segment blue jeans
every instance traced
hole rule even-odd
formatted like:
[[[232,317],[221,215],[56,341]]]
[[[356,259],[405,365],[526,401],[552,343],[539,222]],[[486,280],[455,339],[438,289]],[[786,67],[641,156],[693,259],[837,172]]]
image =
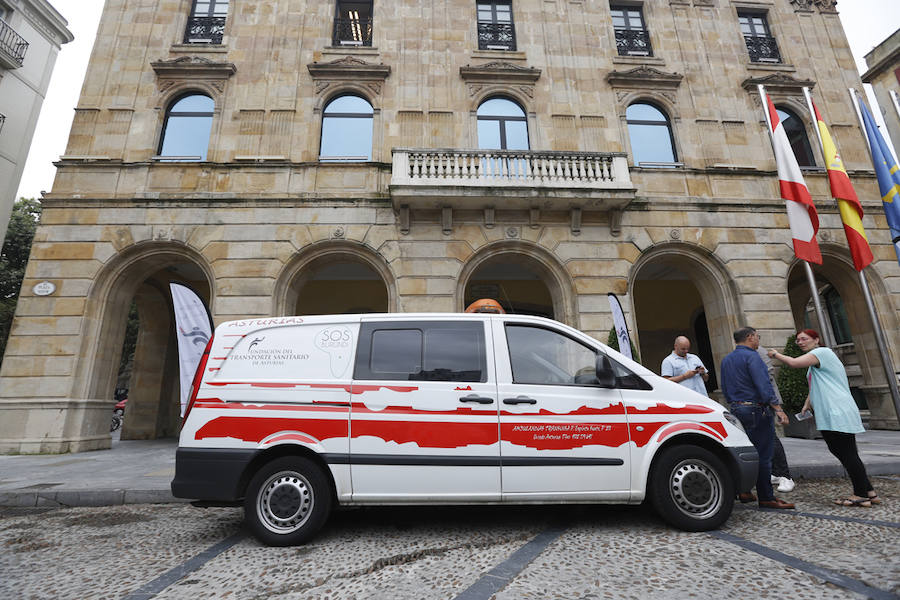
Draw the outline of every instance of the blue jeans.
[[[763,405],[751,405],[731,404],[730,410],[740,421],[759,455],[759,464],[756,488],[758,501],[769,501],[775,498],[771,482],[771,474],[775,435],[774,428],[774,419],[770,408]]]

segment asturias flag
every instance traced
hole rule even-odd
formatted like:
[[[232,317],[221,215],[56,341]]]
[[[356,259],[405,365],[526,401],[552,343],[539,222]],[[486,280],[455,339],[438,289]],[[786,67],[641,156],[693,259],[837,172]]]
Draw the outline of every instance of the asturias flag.
[[[900,260],[900,170],[865,105],[860,101],[860,108],[869,142],[873,163],[878,181],[884,209],[894,246],[899,260]]]
[[[856,270],[861,271],[874,260],[862,223],[863,210],[860,202],[851,183],[835,144],[817,108],[813,103],[814,110],[823,146],[827,172],[832,195],[838,202],[839,210],[850,250]]]
[[[795,255],[801,260],[822,264],[822,259],[816,237],[819,225],[816,209],[808,190],[783,126],[771,100],[766,93],[766,97],[772,130],[772,140],[779,180],[781,197],[786,200],[788,218],[792,236]]]

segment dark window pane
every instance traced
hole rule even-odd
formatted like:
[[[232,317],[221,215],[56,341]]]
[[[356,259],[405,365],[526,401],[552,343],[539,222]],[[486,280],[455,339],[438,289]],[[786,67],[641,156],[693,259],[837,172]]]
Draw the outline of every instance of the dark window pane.
[[[320,156],[325,159],[371,160],[373,123],[371,119],[331,117],[326,116],[323,120]]]
[[[783,125],[790,144],[797,160],[799,166],[815,166],[815,159],[807,136],[804,122],[795,114],[792,111],[776,108],[778,115]]]
[[[421,330],[408,329],[406,330],[381,330],[373,332],[370,369],[373,374],[397,374],[399,379],[407,379],[407,376],[420,373],[422,363],[422,334]]]
[[[500,126],[499,121],[493,120],[480,120],[477,122],[478,132],[478,149],[501,149]]]
[[[423,371],[417,379],[436,381],[482,381],[485,361],[483,326],[479,323],[474,327],[461,327],[453,329],[427,329],[425,337],[425,354]]]
[[[181,99],[171,106],[170,112],[207,112],[211,114],[214,109],[214,101],[209,97],[201,95],[191,95]]]
[[[529,149],[527,126],[525,122],[521,121],[505,121],[506,131],[506,149],[511,150],[525,150]]]
[[[553,331],[535,327],[507,325],[506,332],[514,383],[575,385],[577,376],[589,376],[595,372],[596,354],[592,349],[572,339]]]
[[[628,121],[650,121],[663,123],[667,123],[667,118],[660,110],[649,104],[631,104],[626,110],[626,116]]]
[[[657,125],[639,125],[629,124],[628,128],[630,136],[633,159],[635,164],[643,162],[675,162],[675,158],[671,143],[668,127]]]
[[[159,156],[180,156],[199,157],[199,160],[206,160],[210,137],[214,106],[214,101],[207,96],[195,94],[183,97],[175,102],[168,110],[162,134],[159,152]]]
[[[492,98],[484,102],[477,108],[477,116],[510,116],[525,117],[524,111],[515,103],[504,98]]]
[[[161,156],[195,156],[206,161],[212,122],[212,117],[180,117],[170,116],[167,121],[166,129],[160,152]]]
[[[373,108],[365,99],[355,96],[342,96],[331,101],[325,109],[322,124],[320,160],[372,160],[373,124]]]
[[[331,101],[324,111],[325,114],[334,113],[345,113],[373,115],[373,109],[369,102],[360,97],[354,96],[341,96]]]

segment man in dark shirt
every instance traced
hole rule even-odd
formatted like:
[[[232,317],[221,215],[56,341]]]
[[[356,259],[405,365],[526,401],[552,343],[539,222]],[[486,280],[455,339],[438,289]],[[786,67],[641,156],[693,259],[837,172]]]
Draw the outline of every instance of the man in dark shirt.
[[[771,471],[775,431],[773,413],[780,423],[786,424],[788,419],[782,408],[769,379],[766,366],[755,350],[759,347],[759,336],[754,328],[744,327],[734,332],[735,349],[721,361],[721,387],[731,411],[740,421],[759,455],[759,467],[756,487],[759,506],[764,508],[793,509],[795,505],[775,498],[771,482]],[[741,502],[753,501],[752,494],[741,494]]]

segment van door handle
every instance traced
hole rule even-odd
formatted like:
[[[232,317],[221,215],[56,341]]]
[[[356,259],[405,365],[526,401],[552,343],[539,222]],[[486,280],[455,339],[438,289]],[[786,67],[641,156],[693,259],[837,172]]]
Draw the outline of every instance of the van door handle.
[[[503,403],[509,405],[528,404],[532,405],[538,403],[535,399],[525,396],[519,396],[515,398],[507,398],[503,400]]]
[[[482,397],[474,394],[458,398],[460,402],[469,403],[488,404],[492,404],[495,399],[487,397]]]

